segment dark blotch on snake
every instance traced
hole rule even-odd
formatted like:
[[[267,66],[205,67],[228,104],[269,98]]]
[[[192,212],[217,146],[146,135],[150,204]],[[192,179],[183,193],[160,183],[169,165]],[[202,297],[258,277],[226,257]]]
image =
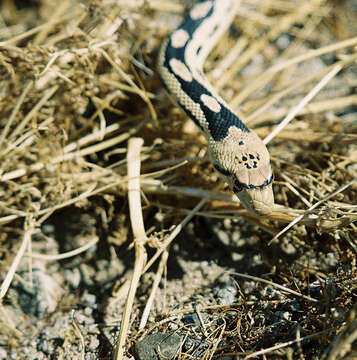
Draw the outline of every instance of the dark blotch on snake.
[[[186,64],[185,54],[186,46],[191,42],[188,40],[185,46],[178,48],[173,47],[170,38],[166,51],[164,63],[165,68],[170,69],[170,73],[174,75],[176,79],[179,83],[182,91],[190,97],[195,104],[199,104],[208,126],[208,132],[214,141],[221,141],[227,137],[229,128],[233,126],[245,132],[251,131],[241,122],[239,118],[228,109],[220,102],[220,112],[215,112],[208,108],[200,99],[201,95],[205,94],[214,98],[216,97],[207,90],[207,89],[194,79],[191,81],[184,81],[180,76],[176,75],[169,64],[169,60],[174,58]],[[182,29],[188,33],[190,39],[202,22],[209,18],[213,11],[214,7],[212,6],[208,12],[203,18],[197,19],[192,19],[189,15],[176,30]],[[193,116],[193,110],[180,103],[186,112],[200,128],[204,132],[206,131],[200,123],[199,125],[199,120]],[[204,44],[198,44],[198,53]],[[214,27],[213,32],[218,31]],[[195,70],[200,72],[200,68]]]

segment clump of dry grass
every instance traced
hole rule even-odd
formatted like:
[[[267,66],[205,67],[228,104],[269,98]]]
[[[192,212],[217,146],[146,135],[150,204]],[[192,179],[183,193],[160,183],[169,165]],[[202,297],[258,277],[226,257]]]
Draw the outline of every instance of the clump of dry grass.
[[[105,202],[110,210],[104,214],[108,221],[119,218],[119,209],[125,209],[118,226],[109,239],[112,243],[121,244],[127,240],[129,232],[118,229],[131,221],[137,260],[116,353],[119,360],[128,346],[130,316],[141,274],[149,269],[156,259],[161,259],[150,299],[138,328],[145,329],[152,300],[166,264],[168,245],[194,215],[222,219],[242,217],[267,233],[273,241],[306,242],[325,233],[337,242],[333,247],[342,263],[353,264],[348,279],[338,279],[341,306],[351,313],[346,324],[337,320],[330,329],[320,329],[324,311],[317,314],[312,301],[304,303],[305,312],[312,315],[304,337],[333,341],[330,350],[318,352],[326,359],[340,359],[345,347],[355,342],[352,321],[356,317],[352,305],[356,295],[356,224],[357,160],[356,109],[357,61],[356,14],[346,11],[351,4],[318,0],[296,1],[244,1],[234,24],[235,30],[219,43],[206,62],[206,75],[245,122],[269,143],[275,177],[276,209],[270,217],[258,217],[244,210],[212,171],[203,138],[180,111],[171,104],[155,74],[155,59],[160,42],[173,28],[185,11],[185,3],[178,1],[91,1],[85,6],[70,0],[59,2],[38,1],[33,7],[20,9],[9,0],[1,4],[0,57],[1,88],[0,93],[1,120],[0,143],[0,221],[2,228],[1,244],[3,249],[1,299],[5,299],[19,263],[31,256],[31,238],[50,216],[62,209],[73,207],[97,209]],[[147,233],[159,232],[163,223],[170,230],[163,240],[152,237],[158,252],[145,265]],[[256,350],[263,345],[247,332],[239,352],[246,355],[245,349]],[[302,285],[308,265],[302,264],[303,269],[289,283]],[[156,208],[164,218],[159,222],[148,218]],[[214,338],[221,340],[226,336],[223,328],[217,329]],[[225,309],[207,309],[224,318]],[[265,343],[270,352],[277,350],[276,345]],[[131,212],[124,206],[128,192]],[[16,327],[8,321],[7,327],[16,334]],[[130,143],[134,148],[135,159],[130,158]],[[252,304],[245,304],[253,313],[257,308]],[[87,250],[87,245],[74,254]],[[152,228],[145,227],[146,220]]]

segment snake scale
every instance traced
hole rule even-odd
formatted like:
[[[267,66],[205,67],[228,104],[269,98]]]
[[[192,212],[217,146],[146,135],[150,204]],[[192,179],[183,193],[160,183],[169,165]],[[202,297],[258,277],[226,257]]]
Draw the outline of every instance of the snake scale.
[[[198,0],[194,5],[182,22],[163,43],[159,52],[158,65],[158,72],[163,83],[179,105],[201,130],[207,140],[210,157],[214,168],[226,182],[247,209],[260,215],[267,215],[272,211],[274,204],[274,198],[272,188],[272,173],[269,153],[263,141],[237,117],[204,76],[202,69],[204,61],[212,49],[233,21],[238,5],[238,0]]]

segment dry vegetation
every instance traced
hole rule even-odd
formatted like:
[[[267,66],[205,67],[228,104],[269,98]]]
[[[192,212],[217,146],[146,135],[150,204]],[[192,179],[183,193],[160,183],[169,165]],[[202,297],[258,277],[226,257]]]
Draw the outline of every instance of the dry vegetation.
[[[27,339],[38,339],[40,331],[52,326],[53,317],[81,307],[83,294],[89,291],[82,282],[75,290],[62,280],[63,293],[46,312],[44,323],[20,309],[21,291],[14,292],[14,282],[26,282],[21,273],[40,266],[50,279],[84,263],[96,270],[100,260],[131,258],[104,287],[95,282],[89,292],[95,293],[98,307],[95,324],[100,339],[96,350],[97,358],[130,358],[138,341],[153,332],[179,333],[206,345],[198,351],[182,346],[177,359],[210,359],[225,355],[237,358],[282,359],[357,359],[356,269],[357,171],[357,13],[354,1],[300,0],[245,0],[231,30],[213,51],[205,65],[207,76],[244,121],[269,143],[275,179],[276,211],[269,217],[257,217],[244,210],[213,171],[208,158],[205,141],[185,115],[170,102],[155,72],[155,60],[161,40],[178,24],[190,2],[177,0],[95,0],[89,1],[3,0],[0,4],[0,146],[1,302],[0,345],[22,359],[26,348],[37,347]],[[87,326],[74,321],[67,326],[64,339],[47,358],[84,358],[90,346]],[[234,231],[261,258],[261,265],[252,274],[247,258],[236,262],[229,258],[232,244],[209,243],[217,226],[232,240]],[[182,257],[180,265],[187,274],[170,279],[170,255],[178,235],[187,238],[202,253],[199,258]],[[237,293],[232,304],[220,304],[212,294],[223,274],[225,270]],[[197,314],[201,331],[196,330],[182,322],[188,312]],[[206,256],[211,260],[196,272],[215,274],[201,279],[190,267],[195,259],[202,263]],[[55,250],[49,246],[50,240],[44,229],[52,225],[55,229]],[[211,258],[215,246],[226,247],[226,258]],[[62,232],[68,231],[66,246],[61,243]]]

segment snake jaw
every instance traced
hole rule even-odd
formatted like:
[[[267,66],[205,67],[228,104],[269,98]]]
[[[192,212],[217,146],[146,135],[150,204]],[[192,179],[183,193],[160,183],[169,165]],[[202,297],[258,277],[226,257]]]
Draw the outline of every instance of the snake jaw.
[[[234,181],[234,176],[230,175],[224,171],[224,174],[219,166],[215,165],[215,169],[226,182],[235,194],[239,199],[242,204],[247,210],[256,214],[264,216],[269,215],[273,211],[274,207],[274,196],[272,188],[272,176],[259,186],[255,187],[247,188],[247,185],[240,185],[236,178]]]
[[[259,215],[269,215],[273,211],[274,205],[274,197],[271,182],[270,184],[261,188],[255,189],[245,189],[239,192],[234,192],[237,196],[246,209],[255,213]]]

